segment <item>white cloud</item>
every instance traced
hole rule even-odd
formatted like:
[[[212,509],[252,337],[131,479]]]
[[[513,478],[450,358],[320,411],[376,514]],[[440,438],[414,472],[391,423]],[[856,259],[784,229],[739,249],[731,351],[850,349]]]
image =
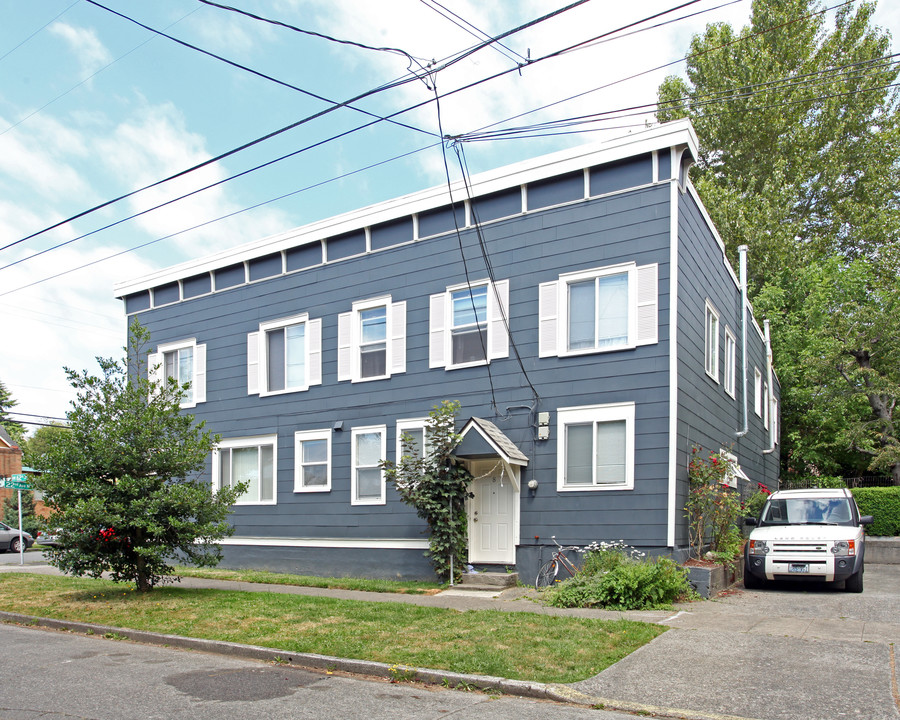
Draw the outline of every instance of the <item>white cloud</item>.
[[[187,129],[183,115],[171,104],[142,107],[105,137],[96,139],[96,155],[119,180],[122,187],[142,187],[205,161],[210,157],[204,137]],[[270,209],[262,209],[203,227],[167,241],[167,247],[178,247],[188,259],[283,230],[290,225],[283,213]],[[161,238],[240,210],[243,206],[231,198],[227,186],[219,185],[137,218],[133,223],[153,238]],[[140,212],[225,179],[230,172],[218,162],[144,192],[128,199],[130,212]]]
[[[79,28],[60,21],[52,24],[48,29],[51,33],[63,39],[78,58],[83,76],[87,77],[112,61],[112,56],[98,38],[95,31],[91,29]]]

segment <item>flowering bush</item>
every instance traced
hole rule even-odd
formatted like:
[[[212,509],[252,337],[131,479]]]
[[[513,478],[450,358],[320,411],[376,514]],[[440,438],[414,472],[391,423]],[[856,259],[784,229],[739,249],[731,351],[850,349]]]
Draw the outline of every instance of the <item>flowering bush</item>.
[[[685,508],[689,522],[689,538],[691,557],[702,558],[704,547],[708,545],[711,558],[720,561],[731,562],[738,556],[742,542],[742,536],[738,522],[741,515],[741,506],[737,492],[727,486],[727,480],[732,471],[732,461],[719,453],[711,452],[704,459],[700,454],[702,448],[695,446],[692,450],[689,472],[690,489]]]

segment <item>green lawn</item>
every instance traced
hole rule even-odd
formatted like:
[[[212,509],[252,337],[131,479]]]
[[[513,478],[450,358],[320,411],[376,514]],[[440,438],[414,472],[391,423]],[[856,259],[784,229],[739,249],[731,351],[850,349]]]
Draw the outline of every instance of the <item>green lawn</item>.
[[[0,608],[22,614],[264,646],[290,653],[304,652],[540,682],[576,682],[598,673],[665,631],[661,626],[623,620],[612,621],[542,615],[520,612],[480,611],[463,612],[398,603],[376,603],[269,593],[252,593],[165,586],[145,595],[109,581],[10,573],[0,575]]]

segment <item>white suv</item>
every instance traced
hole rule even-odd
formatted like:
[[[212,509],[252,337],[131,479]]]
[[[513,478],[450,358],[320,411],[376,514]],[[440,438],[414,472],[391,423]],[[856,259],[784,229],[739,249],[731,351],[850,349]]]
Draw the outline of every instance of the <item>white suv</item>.
[[[744,549],[744,584],[748,589],[761,587],[766,580],[845,581],[845,590],[857,593],[863,592],[864,554],[864,526],[873,523],[873,516],[860,516],[855,500],[848,489],[806,489],[778,491],[769,496],[759,519],[746,517],[745,524],[754,526]]]

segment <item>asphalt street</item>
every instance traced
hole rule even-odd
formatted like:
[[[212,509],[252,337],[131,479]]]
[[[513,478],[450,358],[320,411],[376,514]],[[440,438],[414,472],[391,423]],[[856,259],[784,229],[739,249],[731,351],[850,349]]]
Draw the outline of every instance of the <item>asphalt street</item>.
[[[402,602],[464,610],[487,609],[612,619],[622,617],[667,625],[670,630],[595,677],[570,685],[556,685],[525,688],[530,697],[546,697],[638,715],[706,720],[900,720],[896,649],[900,647],[900,566],[866,564],[866,592],[857,595],[829,585],[772,585],[750,592],[739,587],[715,600],[682,604],[673,611],[619,612],[587,609],[561,610],[536,604],[533,589],[517,588],[493,594],[454,589],[430,597],[254,584],[183,578],[183,586],[314,595],[380,602]],[[436,689],[421,685],[392,685],[379,681],[362,687],[362,695],[385,700],[384,710],[361,704],[345,710],[336,696],[334,711],[293,717],[448,717],[581,717],[632,717],[520,699],[463,693],[461,700],[441,699],[445,705],[431,705]],[[272,659],[272,650],[221,643],[218,648],[166,635],[145,642],[176,644],[238,657]],[[297,656],[295,664],[321,667],[345,662],[353,673],[384,677],[386,666],[358,661]],[[163,698],[171,695],[170,685],[158,685],[176,672],[155,679],[136,673],[136,696],[155,686]],[[299,684],[293,694],[307,713],[308,687],[318,692],[337,676],[325,676],[319,683]],[[100,652],[104,663],[133,645],[95,637],[81,639],[115,645]],[[40,648],[58,634],[35,628],[17,631],[35,634],[24,644]],[[26,705],[7,705],[5,697],[22,698],[6,676],[0,688],[0,707],[27,709]],[[35,558],[27,567],[1,566],[0,572],[57,572]],[[216,691],[197,691],[193,703],[200,709],[203,702],[238,703],[242,700],[202,700]],[[462,675],[455,680],[482,687],[498,680]],[[104,715],[87,705],[75,717],[129,717],[133,715]],[[4,715],[0,709],[0,718],[65,717],[54,715]],[[506,694],[513,695],[521,690],[512,683]],[[103,689],[94,689],[98,705],[103,697]],[[190,675],[200,685],[213,680]],[[29,618],[7,618],[24,624]],[[9,626],[0,625],[4,640]],[[188,657],[214,657],[189,652]],[[68,665],[79,658],[58,661]],[[397,708],[401,700],[412,705]],[[261,667],[254,662],[240,667]]]
[[[255,717],[270,720],[328,718],[376,720],[433,720],[440,718],[543,720],[633,720],[634,716],[517,697],[495,696],[415,684],[397,683],[311,671],[269,663],[41,629],[0,625],[0,645],[9,662],[0,685],[0,720],[146,720],[186,718],[193,720],[244,720]]]

